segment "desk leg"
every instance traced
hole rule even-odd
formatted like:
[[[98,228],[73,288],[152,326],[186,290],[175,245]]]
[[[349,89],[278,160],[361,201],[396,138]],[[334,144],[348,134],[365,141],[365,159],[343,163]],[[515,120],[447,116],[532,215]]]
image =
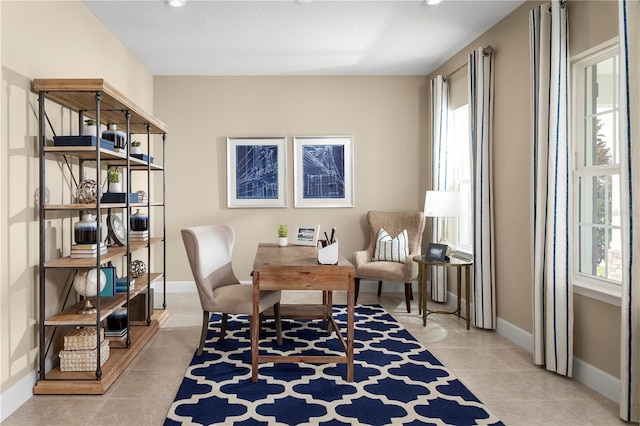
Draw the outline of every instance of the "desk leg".
[[[466,302],[466,308],[467,330],[471,329],[470,328],[470,301],[471,297],[470,290],[470,284],[471,266],[467,266],[465,269],[465,280]],[[458,272],[461,273],[462,271]]]
[[[331,320],[332,316],[332,291],[325,291],[326,295],[325,299],[326,318],[327,324],[327,331],[329,335],[333,332],[333,324]]]
[[[252,382],[255,383],[258,381],[258,366],[259,344],[260,321],[259,318],[259,301],[260,297],[259,284],[259,273],[254,273],[253,280],[253,313],[251,317],[251,348],[252,370]]]
[[[355,275],[350,272],[348,280],[349,279],[347,295],[347,346],[346,350],[347,354],[347,382],[353,382],[354,378],[354,322],[355,288]]]

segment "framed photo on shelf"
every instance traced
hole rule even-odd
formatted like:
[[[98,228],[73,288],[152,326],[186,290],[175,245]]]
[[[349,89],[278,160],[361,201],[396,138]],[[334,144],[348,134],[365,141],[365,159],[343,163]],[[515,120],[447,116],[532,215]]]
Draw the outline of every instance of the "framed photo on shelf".
[[[444,262],[446,259],[447,245],[434,243],[429,243],[427,249],[425,256],[425,260],[434,261]]]
[[[227,137],[227,208],[266,208],[271,207],[286,208],[286,137],[247,137],[237,138]]]
[[[296,225],[295,229],[294,240],[293,244],[297,245],[316,246],[317,244],[318,237],[320,226],[319,224],[317,225]]]
[[[353,158],[354,140],[353,136],[302,136],[293,138],[294,154],[294,187],[295,197],[294,208],[315,208],[354,207]]]

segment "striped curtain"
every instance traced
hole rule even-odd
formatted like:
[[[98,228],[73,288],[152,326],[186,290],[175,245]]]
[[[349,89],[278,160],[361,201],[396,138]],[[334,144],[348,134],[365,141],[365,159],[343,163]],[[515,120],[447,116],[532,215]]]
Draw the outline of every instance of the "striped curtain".
[[[640,159],[640,0],[620,0],[619,5],[620,83],[620,137],[621,183],[622,219],[623,291],[621,305],[621,370],[620,415],[623,420],[636,422],[640,421],[640,250]]]
[[[473,248],[474,257],[472,295],[473,315],[473,323],[477,328],[496,329],[495,274],[493,200],[492,163],[492,148],[494,73],[494,53],[492,47],[484,48],[480,47],[470,54],[468,67],[470,93],[469,98],[472,175],[472,184]]]
[[[534,362],[538,365],[545,365],[548,370],[567,376],[572,376],[573,340],[573,292],[569,277],[570,254],[569,221],[569,192],[570,176],[568,126],[568,91],[567,12],[563,3],[554,0],[551,4],[541,5],[530,12],[533,115],[532,129],[533,157],[533,263],[534,283],[533,306]]]
[[[432,140],[432,190],[443,191],[447,190],[448,178],[450,171],[447,165],[447,141],[448,119],[448,84],[446,79],[440,75],[431,80],[431,108],[432,114],[431,118]],[[446,273],[445,268],[437,268],[432,268],[431,275],[431,296],[434,301],[439,302],[447,302],[447,294]],[[440,237],[442,224],[438,218],[434,218],[432,228],[432,241],[437,242]]]

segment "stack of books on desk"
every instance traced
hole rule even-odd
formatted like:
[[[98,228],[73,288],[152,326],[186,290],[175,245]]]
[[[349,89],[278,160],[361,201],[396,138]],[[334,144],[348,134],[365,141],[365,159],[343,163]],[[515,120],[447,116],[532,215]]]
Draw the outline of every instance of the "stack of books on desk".
[[[142,231],[135,231],[131,230],[130,233],[130,241],[148,241],[149,237],[149,232],[148,230]]]
[[[98,244],[74,244],[71,248],[71,258],[96,258],[98,254]],[[100,243],[100,255],[107,255],[107,247],[105,243]]]

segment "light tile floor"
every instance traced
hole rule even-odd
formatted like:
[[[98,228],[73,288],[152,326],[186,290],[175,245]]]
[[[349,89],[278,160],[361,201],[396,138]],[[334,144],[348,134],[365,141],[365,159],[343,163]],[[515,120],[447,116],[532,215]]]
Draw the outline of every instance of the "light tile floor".
[[[605,426],[626,424],[618,418],[618,405],[578,382],[558,376],[533,365],[530,353],[518,347],[494,332],[475,329],[466,330],[465,322],[452,315],[430,315],[425,329],[417,312],[417,305],[414,300],[411,314],[407,314],[402,293],[383,292],[381,299],[373,293],[360,294],[359,304],[381,304],[420,341],[507,425],[525,426],[544,425],[592,425]],[[108,391],[104,396],[33,396],[5,421],[4,425],[162,425],[199,340],[201,313],[197,293],[167,294],[169,318],[153,339]],[[285,292],[282,303],[301,302],[311,298],[319,300],[318,293]],[[335,293],[334,304],[346,303],[344,294]]]

